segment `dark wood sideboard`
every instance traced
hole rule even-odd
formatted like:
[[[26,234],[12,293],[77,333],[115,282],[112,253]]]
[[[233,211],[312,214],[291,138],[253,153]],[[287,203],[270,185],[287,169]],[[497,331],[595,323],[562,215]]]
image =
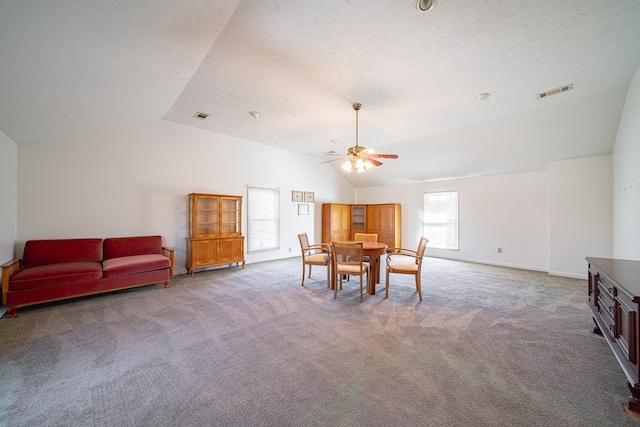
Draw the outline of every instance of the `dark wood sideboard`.
[[[588,291],[589,295],[588,304],[593,314],[593,319],[596,325],[594,332],[602,335],[606,340],[628,379],[627,384],[630,390],[631,394],[625,408],[628,412],[636,417],[640,417],[640,372],[639,368],[640,348],[640,318],[639,314],[640,294],[640,261],[587,257],[588,267]]]

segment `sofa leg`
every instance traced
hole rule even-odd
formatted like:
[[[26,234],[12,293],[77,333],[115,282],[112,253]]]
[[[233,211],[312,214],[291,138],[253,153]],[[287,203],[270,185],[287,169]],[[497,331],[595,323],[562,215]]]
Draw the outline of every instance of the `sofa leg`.
[[[17,316],[17,307],[9,307],[8,309],[9,315],[10,313],[11,318],[16,318]]]
[[[164,287],[167,288],[169,287],[169,280],[165,280],[164,283]]]

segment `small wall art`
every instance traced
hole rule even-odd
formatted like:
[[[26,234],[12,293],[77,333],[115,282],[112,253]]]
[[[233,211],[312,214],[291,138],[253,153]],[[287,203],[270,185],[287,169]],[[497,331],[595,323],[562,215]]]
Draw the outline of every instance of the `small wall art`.
[[[303,192],[301,191],[292,191],[292,202],[302,202],[303,200]]]
[[[298,204],[298,215],[309,215],[309,205],[307,204]]]
[[[306,192],[305,190],[304,195],[304,202],[307,203],[314,203],[314,192]]]

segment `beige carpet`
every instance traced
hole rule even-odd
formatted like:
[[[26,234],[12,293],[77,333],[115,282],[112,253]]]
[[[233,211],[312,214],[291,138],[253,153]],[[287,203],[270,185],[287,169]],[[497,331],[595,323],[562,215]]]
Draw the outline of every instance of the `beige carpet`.
[[[423,302],[419,304],[411,276],[393,276],[389,300],[385,300],[382,284],[360,304],[358,281],[346,282],[336,301],[324,282],[325,270],[315,267],[312,279],[300,287],[300,258],[276,261],[174,277],[168,290],[155,285],[135,290],[22,309],[17,319],[0,319],[0,426],[571,426],[640,425],[638,421],[625,414],[622,407],[627,398],[626,379],[605,341],[592,333],[593,324],[586,302],[586,282],[533,272],[429,258],[425,258],[423,270]]]

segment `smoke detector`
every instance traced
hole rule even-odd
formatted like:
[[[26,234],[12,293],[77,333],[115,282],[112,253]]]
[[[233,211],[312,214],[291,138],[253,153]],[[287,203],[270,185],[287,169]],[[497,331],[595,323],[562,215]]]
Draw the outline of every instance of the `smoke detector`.
[[[437,5],[439,0],[415,0],[414,5],[415,8],[420,11],[427,11],[433,8]]]

